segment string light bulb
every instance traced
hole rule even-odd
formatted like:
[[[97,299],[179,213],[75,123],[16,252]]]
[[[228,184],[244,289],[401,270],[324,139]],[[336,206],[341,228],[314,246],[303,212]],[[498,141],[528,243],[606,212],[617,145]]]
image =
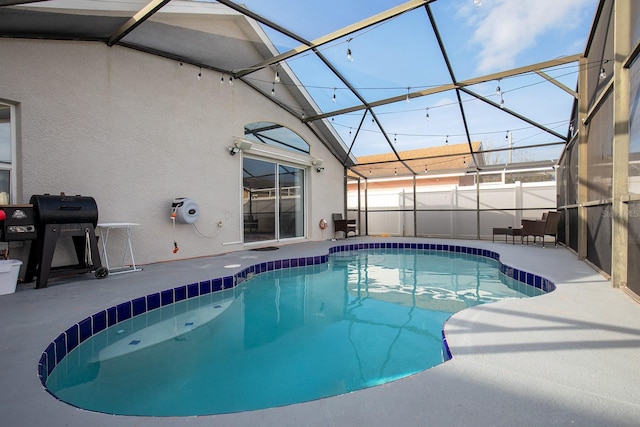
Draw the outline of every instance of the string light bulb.
[[[408,104],[411,100],[410,99],[410,87],[407,87],[407,92],[406,97],[405,99]]]
[[[336,103],[336,89],[334,86],[333,91],[332,102],[335,103]]]
[[[271,96],[275,96],[275,83],[276,82],[272,83],[272,85]]]
[[[200,80],[202,76],[202,70],[200,66],[199,72],[197,76],[197,79]]]
[[[222,74],[220,80],[220,84],[224,84],[224,74]]]
[[[349,38],[347,41],[347,59],[349,62],[353,62],[353,58],[351,49],[350,48],[350,43],[352,39],[353,38]]]
[[[604,67],[602,66],[599,73],[599,77],[602,81],[603,80],[607,78],[607,73]],[[606,64],[610,61],[607,59],[606,59],[602,61],[602,65]]]
[[[232,76],[229,76],[229,85],[232,86],[234,85],[234,80]]]
[[[480,0],[473,0],[473,3],[475,7],[479,7],[482,6],[482,1]]]
[[[447,135],[445,140],[445,144],[448,144],[449,140],[449,135]]]
[[[502,110],[503,108],[504,110],[505,106],[504,100],[502,95],[500,95],[500,99],[499,106]]]
[[[502,95],[502,91],[500,85],[500,80],[498,80],[498,84],[496,88],[496,95],[500,97]]]
[[[430,120],[429,109],[430,108],[426,108],[426,113],[425,117],[428,122]]]
[[[274,77],[274,81],[275,83],[279,83],[281,80],[280,81],[279,69],[278,71],[279,64],[276,64],[275,74]]]

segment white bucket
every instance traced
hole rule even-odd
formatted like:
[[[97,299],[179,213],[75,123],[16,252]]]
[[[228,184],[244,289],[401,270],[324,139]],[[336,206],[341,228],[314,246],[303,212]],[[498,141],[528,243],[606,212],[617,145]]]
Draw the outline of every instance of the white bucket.
[[[22,261],[18,260],[0,260],[0,295],[10,294],[15,292],[18,278]]]

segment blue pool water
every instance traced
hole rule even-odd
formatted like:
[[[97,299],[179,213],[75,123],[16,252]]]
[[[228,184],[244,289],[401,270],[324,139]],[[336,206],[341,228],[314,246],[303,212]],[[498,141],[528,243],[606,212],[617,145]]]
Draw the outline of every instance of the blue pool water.
[[[452,313],[474,305],[505,299],[535,296],[544,292],[500,273],[500,264],[493,259],[460,253],[424,250],[373,249],[332,254],[328,263],[271,271],[255,275],[236,287],[160,307],[111,326],[87,339],[63,357],[47,377],[46,388],[61,400],[85,409],[115,414],[161,416],[184,416],[236,412],[291,404],[349,392],[395,380],[425,370],[446,360],[442,338],[443,325]]]

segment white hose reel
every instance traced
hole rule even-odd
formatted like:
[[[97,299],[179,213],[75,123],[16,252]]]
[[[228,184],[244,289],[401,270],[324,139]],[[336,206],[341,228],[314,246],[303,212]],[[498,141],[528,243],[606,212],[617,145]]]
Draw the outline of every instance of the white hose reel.
[[[200,211],[199,207],[196,202],[191,199],[187,198],[174,198],[172,205],[172,217],[175,217],[175,222],[182,224],[191,224],[195,222],[199,217]]]
[[[179,248],[175,238],[175,226],[176,222],[182,224],[192,224],[198,219],[200,212],[199,207],[196,202],[191,199],[185,198],[175,198],[172,203],[171,212],[170,216],[173,224],[173,230],[174,244],[173,253],[176,254],[179,250]]]

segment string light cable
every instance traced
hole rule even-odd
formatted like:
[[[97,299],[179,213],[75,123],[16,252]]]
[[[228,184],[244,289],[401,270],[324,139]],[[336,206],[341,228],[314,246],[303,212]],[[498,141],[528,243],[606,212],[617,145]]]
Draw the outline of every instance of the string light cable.
[[[407,90],[412,89],[418,91],[443,86],[451,82],[426,85],[400,86],[362,87],[353,86],[355,91],[393,91],[397,92],[404,91],[405,95],[404,100],[408,98]],[[548,83],[546,79],[505,90],[499,84],[505,80],[537,75],[535,71],[528,72],[499,79],[498,87],[495,94],[502,95],[519,90],[538,85]],[[304,89],[306,88],[333,91],[334,95],[338,91],[351,91],[348,87],[341,87],[309,84],[279,83],[286,87],[295,87],[299,89]],[[580,70],[575,70],[575,68],[580,68],[573,65],[565,65],[563,66],[553,67],[553,71],[558,71],[566,69],[573,69],[572,71],[554,76],[551,76],[555,79],[577,74]],[[272,80],[267,81],[263,79],[255,77],[243,77],[243,79],[260,83],[272,83]],[[607,62],[609,60],[591,62],[586,64],[587,69],[596,67],[600,68],[600,64]],[[485,95],[485,99],[491,96]]]
[[[336,92],[342,90],[349,90],[348,88],[330,87],[324,86],[288,84],[280,83],[286,86],[319,89],[327,89],[333,91],[333,103],[337,97]],[[578,73],[580,71],[575,69],[576,65],[565,65],[561,66],[553,67],[553,71],[558,71],[568,69],[572,69],[572,71],[558,75],[554,77],[556,79]],[[540,81],[512,88],[508,90],[500,90],[501,94],[513,92],[526,88],[541,84],[547,83],[546,79]],[[355,90],[390,90],[399,91],[407,87],[369,87],[355,88]],[[423,110],[422,107],[417,109],[405,109],[394,111],[382,112],[378,112],[377,115],[395,114]],[[305,111],[298,106],[289,106],[283,103],[282,106],[292,111],[301,111],[298,115],[300,117],[306,116]],[[435,109],[460,104],[456,100],[455,102],[428,107],[428,109]],[[586,69],[597,67],[604,61],[596,61],[585,64]],[[420,90],[441,86],[439,85],[424,85],[422,86],[415,86],[415,89]],[[534,71],[509,77],[511,79],[536,74]],[[266,83],[272,83],[261,79],[253,78],[245,78],[249,80]],[[478,101],[476,98],[470,98],[460,102]],[[352,115],[359,115],[360,113],[346,113],[345,116]],[[322,114],[318,111],[313,111],[314,114]],[[489,95],[483,95],[484,98],[489,98]],[[231,76],[229,83],[233,85]],[[221,80],[222,83],[224,77]]]

